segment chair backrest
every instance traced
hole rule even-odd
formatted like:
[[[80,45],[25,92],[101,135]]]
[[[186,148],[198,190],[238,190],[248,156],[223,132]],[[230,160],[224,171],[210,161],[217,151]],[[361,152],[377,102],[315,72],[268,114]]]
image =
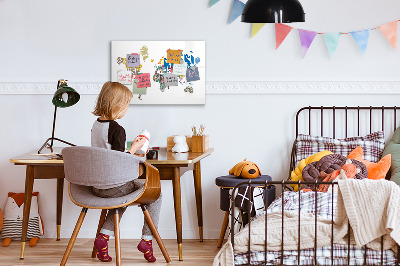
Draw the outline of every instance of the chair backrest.
[[[123,152],[94,147],[88,147],[76,146],[74,147],[63,148],[62,153],[64,164],[65,179],[72,183],[80,185],[101,187],[104,186],[116,186],[121,185],[139,177],[139,163],[145,161],[142,158]]]

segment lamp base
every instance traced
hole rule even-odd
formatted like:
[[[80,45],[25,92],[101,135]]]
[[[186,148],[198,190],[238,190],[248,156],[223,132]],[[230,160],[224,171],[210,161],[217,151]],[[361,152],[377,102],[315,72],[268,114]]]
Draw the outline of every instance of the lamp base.
[[[38,151],[38,154],[40,154],[42,150],[46,147],[46,148],[50,148],[51,152],[53,152],[53,150],[52,145],[54,140],[56,140],[63,143],[67,144],[71,146],[76,146],[76,145],[60,139],[58,138],[50,137],[52,138],[48,138]],[[51,141],[51,144],[48,143]]]

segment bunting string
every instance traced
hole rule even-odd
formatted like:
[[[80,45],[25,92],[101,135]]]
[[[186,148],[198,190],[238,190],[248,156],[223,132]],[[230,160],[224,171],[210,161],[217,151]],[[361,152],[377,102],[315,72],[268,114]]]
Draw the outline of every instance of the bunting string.
[[[344,35],[348,34],[352,34],[352,32],[357,32],[357,30],[355,31],[347,32],[338,32],[339,34]],[[372,28],[370,28],[371,32],[373,30],[378,30],[380,26]],[[316,33],[320,35],[324,34],[328,34],[328,32],[318,32]],[[296,30],[300,30],[301,29],[292,27],[292,29]],[[396,22],[400,21],[400,20],[396,20],[394,21],[391,22]],[[358,30],[359,31],[364,31],[362,30]],[[306,31],[310,31],[312,30],[308,30]],[[390,21],[389,23],[391,23]],[[383,25],[385,25],[384,23]]]
[[[395,51],[397,48],[397,39],[398,23],[400,20],[395,20],[393,21],[376,27],[347,32],[319,32],[297,28],[292,27],[288,25],[279,23],[275,23],[276,45],[276,49],[278,49],[288,35],[293,30],[297,30],[299,34],[300,42],[302,50],[302,57],[304,58],[313,41],[317,35],[322,35],[331,58],[332,58],[338,46],[339,42],[341,36],[351,34],[363,56],[366,52],[371,31],[379,29]],[[232,7],[229,19],[229,25],[241,15],[245,5],[246,4],[239,0],[232,0]],[[251,38],[253,38],[263,27],[266,23],[252,23],[252,27]],[[221,0],[210,0],[209,7],[213,6]]]

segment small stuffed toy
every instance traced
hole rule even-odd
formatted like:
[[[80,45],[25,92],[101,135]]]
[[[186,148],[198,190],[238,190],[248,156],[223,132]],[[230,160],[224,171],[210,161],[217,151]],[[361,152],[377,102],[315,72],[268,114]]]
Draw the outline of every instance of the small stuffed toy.
[[[237,163],[229,172],[230,175],[234,175],[238,177],[240,176],[241,177],[251,179],[256,178],[261,175],[261,173],[258,166],[254,163],[250,161],[247,161],[247,157],[244,161]]]
[[[178,136],[175,136],[173,140],[175,144],[176,145],[172,148],[172,152],[178,152],[176,153],[184,152],[188,152],[189,150],[189,148],[186,141],[186,137],[185,136],[181,136],[177,135]]]
[[[11,240],[21,240],[23,213],[24,193],[16,193],[10,192],[4,209],[4,218],[3,227],[1,231],[1,235],[3,240],[3,246],[5,247],[9,246]],[[30,239],[29,246],[35,246],[41,235],[43,235],[43,227],[41,219],[39,215],[38,208],[38,199],[37,201],[38,192],[33,192],[32,196],[30,213],[28,225],[27,239]]]

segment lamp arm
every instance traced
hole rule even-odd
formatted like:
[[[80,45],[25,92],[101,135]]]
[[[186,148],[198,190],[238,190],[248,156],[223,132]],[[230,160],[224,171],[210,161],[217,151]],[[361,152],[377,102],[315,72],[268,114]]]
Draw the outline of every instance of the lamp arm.
[[[66,141],[54,137],[55,133],[56,116],[57,112],[57,106],[55,106],[53,120],[52,135],[50,139],[49,137],[41,147],[38,152],[38,154],[40,154],[42,150],[46,147],[50,148],[51,152],[53,152],[53,144],[54,140],[56,140],[69,145],[71,146],[75,146],[75,144],[70,143]],[[66,82],[63,80],[59,80],[57,86],[57,90],[58,90],[61,83],[63,83],[60,81]],[[50,145],[49,143],[50,140]]]
[[[51,141],[50,148],[54,147],[53,146],[53,142],[55,133],[56,115],[57,111],[57,107],[56,105],[54,110],[53,125],[52,130]]]
[[[54,112],[53,123],[52,132],[51,141],[50,148],[54,147],[53,146],[53,142],[55,130],[56,116],[57,110],[57,106],[55,106]],[[56,86],[56,91],[58,90],[61,82],[61,80],[58,80],[57,87]]]

